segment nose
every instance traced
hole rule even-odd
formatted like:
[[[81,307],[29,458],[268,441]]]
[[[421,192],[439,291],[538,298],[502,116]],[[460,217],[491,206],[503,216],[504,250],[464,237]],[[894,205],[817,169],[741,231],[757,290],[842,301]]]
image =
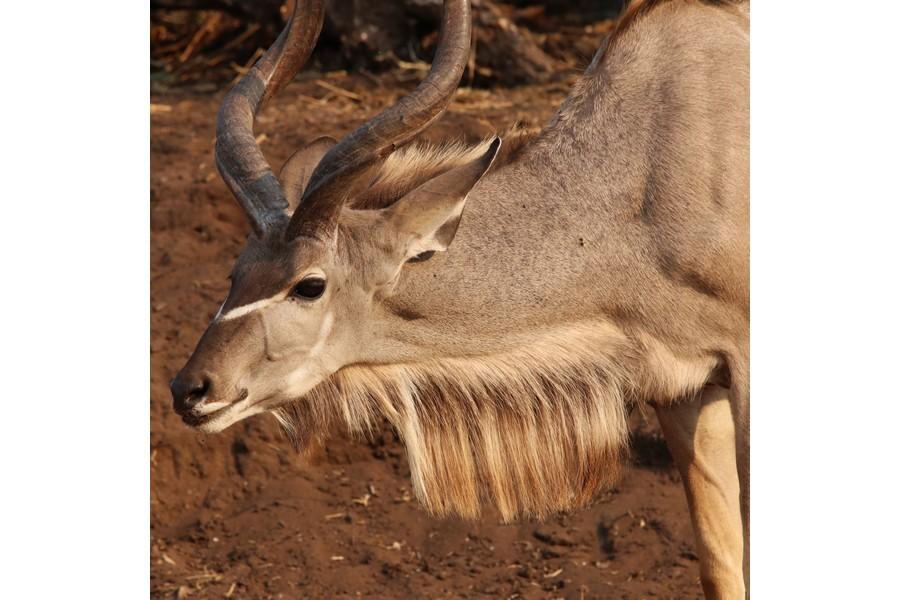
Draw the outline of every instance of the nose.
[[[209,377],[202,375],[193,375],[182,372],[171,382],[170,387],[173,399],[174,410],[183,416],[196,406],[209,394],[211,386],[211,381]]]

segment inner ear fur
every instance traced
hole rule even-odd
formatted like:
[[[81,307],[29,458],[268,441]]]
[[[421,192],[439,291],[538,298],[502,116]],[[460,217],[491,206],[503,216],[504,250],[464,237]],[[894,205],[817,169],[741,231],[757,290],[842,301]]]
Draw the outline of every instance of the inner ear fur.
[[[408,193],[388,208],[384,209],[388,223],[405,243],[404,261],[426,252],[446,251],[456,234],[468,194],[490,168],[500,148],[501,141],[498,136],[482,155],[469,162],[449,170],[431,179]]]
[[[278,176],[289,205],[289,211],[293,212],[296,208],[314,170],[322,158],[337,142],[334,138],[323,136],[314,140],[291,155],[282,167]]]

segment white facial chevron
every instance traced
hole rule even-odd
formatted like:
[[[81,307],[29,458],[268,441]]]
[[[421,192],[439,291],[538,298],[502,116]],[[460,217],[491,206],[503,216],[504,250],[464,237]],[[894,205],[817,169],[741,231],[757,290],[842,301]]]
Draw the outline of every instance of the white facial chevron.
[[[274,296],[256,301],[239,307],[234,308],[223,315],[221,306],[219,311],[213,321],[226,321],[241,317],[272,304],[281,299],[284,295],[280,293]]]

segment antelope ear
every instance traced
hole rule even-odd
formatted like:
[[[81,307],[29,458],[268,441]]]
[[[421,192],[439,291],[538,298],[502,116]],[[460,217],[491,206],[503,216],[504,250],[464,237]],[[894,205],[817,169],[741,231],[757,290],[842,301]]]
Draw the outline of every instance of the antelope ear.
[[[326,153],[338,142],[327,135],[314,140],[291,155],[282,167],[279,173],[279,179],[289,205],[289,211],[293,212],[296,208],[308,182],[315,168]]]
[[[413,190],[385,210],[388,223],[393,227],[405,244],[404,261],[428,252],[443,251],[448,248],[456,233],[468,194],[492,165],[502,142],[497,136],[484,154],[470,162],[437,176]]]

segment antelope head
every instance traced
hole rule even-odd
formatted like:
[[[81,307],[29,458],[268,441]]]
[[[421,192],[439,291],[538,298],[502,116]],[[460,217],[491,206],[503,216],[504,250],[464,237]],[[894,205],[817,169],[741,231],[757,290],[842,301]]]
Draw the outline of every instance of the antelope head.
[[[292,155],[277,178],[261,153],[253,134],[254,117],[261,106],[292,78],[309,57],[323,23],[323,0],[297,0],[290,20],[276,42],[244,78],[226,95],[217,119],[216,161],[221,175],[251,221],[252,232],[232,271],[230,292],[190,358],[171,385],[175,409],[188,424],[209,432],[219,431],[240,420],[295,400],[344,366],[371,359],[371,348],[379,342],[366,328],[371,316],[389,295],[405,264],[447,249],[455,234],[468,193],[490,166],[499,148],[499,138],[472,159],[425,181],[384,208],[360,209],[353,202],[373,173],[398,148],[412,139],[442,113],[461,79],[470,46],[470,9],[468,0],[448,0],[444,7],[440,39],[431,71],[418,88],[339,142],[322,137]]]

